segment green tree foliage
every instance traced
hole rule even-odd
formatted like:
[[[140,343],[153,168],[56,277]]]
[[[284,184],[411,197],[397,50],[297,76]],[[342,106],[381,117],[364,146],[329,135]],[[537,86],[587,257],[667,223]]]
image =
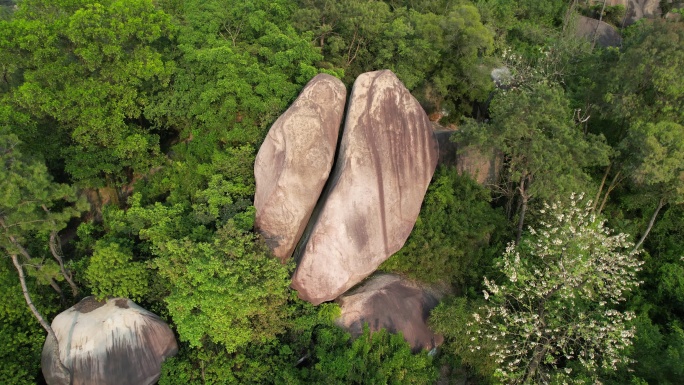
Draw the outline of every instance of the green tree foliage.
[[[111,184],[119,184],[126,180],[125,171],[143,173],[159,161],[159,138],[142,121],[143,108],[149,103],[151,92],[167,85],[173,70],[173,62],[164,61],[158,47],[161,40],[171,35],[170,17],[155,8],[151,0],[63,1],[30,0],[19,2],[18,9],[9,22],[5,22],[0,26],[9,37],[3,41],[3,63],[16,62],[12,75],[16,77],[17,86],[10,89],[10,102],[31,115],[40,125],[38,136],[46,135],[56,129],[67,134],[68,141],[63,143],[62,154],[66,162],[66,170],[76,179],[87,185],[98,185],[105,181]]]
[[[88,282],[92,292],[100,301],[109,297],[120,297],[129,298],[138,302],[148,291],[148,277],[149,273],[144,263],[132,261],[133,257],[132,252],[128,247],[112,242],[100,241],[95,244],[95,249],[85,272],[85,278]]]
[[[413,355],[410,348],[401,335],[392,335],[383,330],[371,333],[367,327],[363,334],[355,339],[334,324],[333,319],[339,315],[339,308],[333,304],[324,304],[315,309],[311,305],[299,303],[292,308],[298,308],[293,312],[287,330],[275,340],[260,344],[252,344],[233,354],[227,354],[222,347],[209,344],[200,349],[182,349],[180,355],[165,362],[160,384],[165,385],[213,383],[242,384],[248,383],[273,384],[431,384],[436,380],[437,371],[426,351]],[[202,370],[193,370],[193,366],[200,366]]]
[[[567,0],[480,0],[475,2],[481,14],[485,25],[496,32],[496,47],[500,50],[511,48],[527,57],[535,57],[539,55],[539,48],[551,43],[559,34],[558,27],[566,23],[566,16],[569,5]]]
[[[644,189],[646,193],[653,196],[658,202],[651,218],[636,247],[640,247],[650,231],[661,208],[667,204],[681,204],[684,200],[684,126],[676,123],[665,121],[660,121],[656,123],[638,123],[631,127],[626,138],[623,142],[623,152],[627,154],[624,168],[634,181],[636,186]]]
[[[52,333],[45,318],[46,310],[53,312],[54,306],[45,306],[47,301],[56,300],[42,291],[40,285],[50,285],[60,296],[63,303],[65,299],[59,282],[66,280],[72,287],[74,297],[78,291],[71,278],[71,272],[66,268],[62,255],[57,252],[55,240],[57,232],[65,227],[68,220],[79,213],[84,208],[79,204],[73,207],[70,203],[76,200],[74,189],[69,186],[53,183],[44,164],[22,154],[19,149],[20,143],[17,137],[2,130],[0,134],[0,249],[2,256],[0,266],[0,286],[4,297],[0,311],[0,345],[3,352],[0,357],[8,360],[0,372],[3,382],[14,384],[29,383],[36,374],[40,349],[44,336],[35,328],[39,322],[48,332]],[[35,319],[28,319],[30,307]],[[36,279],[26,280],[25,272]],[[17,362],[18,357],[23,361]]]
[[[477,329],[471,340],[471,350],[482,349],[478,341],[487,341],[494,346],[492,353],[498,365],[494,374],[500,381],[508,383],[546,383],[553,376],[573,373],[571,377],[586,373],[592,376],[598,375],[601,370],[614,371],[620,363],[628,362],[624,349],[630,345],[635,331],[628,324],[635,314],[615,309],[638,284],[636,273],[642,264],[633,253],[625,252],[631,245],[626,234],[612,235],[610,230],[604,227],[604,222],[592,213],[591,202],[573,198],[567,208],[557,202],[541,211],[545,215],[538,228],[531,228],[520,245],[510,244],[498,265],[505,277],[497,283],[485,279],[487,305],[482,309],[484,314],[474,313],[474,325]]]
[[[497,94],[491,104],[491,122],[483,124],[470,123],[466,125],[453,136],[456,141],[476,144],[485,148],[495,148],[501,151],[505,158],[503,183],[498,187],[502,195],[507,197],[510,205],[515,198],[519,201],[518,240],[522,233],[525,216],[530,200],[537,198],[548,200],[587,188],[591,179],[586,171],[588,167],[607,164],[609,148],[600,137],[584,133],[573,121],[573,116],[564,92],[560,87],[544,80],[538,82],[534,81]]]
[[[524,381],[525,377],[562,382],[592,382],[598,375],[607,383],[679,383],[682,377],[684,287],[682,177],[683,77],[682,23],[644,21],[624,30],[624,46],[606,51],[570,37],[575,2],[564,0],[399,0],[371,1],[289,0],[236,2],[225,0],[25,0],[0,2],[0,189],[1,251],[16,260],[0,259],[0,383],[35,383],[43,334],[25,306],[16,272],[26,272],[25,282],[38,314],[53,315],[72,298],[79,298],[77,283],[97,296],[128,295],[169,321],[179,336],[181,352],[165,364],[161,384],[246,383],[435,383],[437,366],[452,365],[440,375],[463,373],[463,365],[483,383]],[[266,130],[313,75],[330,72],[350,84],[360,72],[391,68],[429,111],[445,112],[453,123],[470,112],[474,100],[491,100],[488,122],[462,124],[459,140],[503,151],[505,180],[489,192],[451,170],[438,171],[408,244],[383,266],[422,280],[446,282],[469,297],[448,299],[432,313],[433,326],[447,338],[437,363],[422,352],[413,356],[401,336],[367,330],[356,340],[333,324],[338,307],[327,303],[316,308],[297,299],[288,286],[292,266],[278,264],[253,232],[254,156]],[[642,234],[644,268],[638,278],[644,282],[625,305],[615,289],[633,288],[635,264],[621,251],[626,238],[606,233],[601,223],[576,206],[549,218],[540,203],[599,185],[596,166],[607,165],[609,151],[614,156],[599,190],[600,206],[619,228]],[[57,234],[83,210],[74,190],[57,179],[93,191],[105,184],[119,188],[117,206],[96,207],[79,226],[76,242],[64,246],[78,257],[64,258]],[[510,229],[493,205],[503,207],[522,233],[525,222],[543,221],[503,256],[495,271],[490,258]],[[495,52],[513,74],[503,88],[490,95]],[[483,274],[490,298],[472,298]],[[628,354],[635,361],[618,373],[611,369]],[[468,324],[475,312],[482,322]],[[74,295],[63,295],[67,283]],[[634,345],[627,346],[634,329]]]
[[[644,255],[645,263],[641,277],[644,281],[632,306],[637,310],[636,331],[634,346],[629,356],[636,361],[631,367],[633,372],[622,371],[614,380],[615,384],[623,383],[634,377],[650,383],[665,384],[677,384],[682,375],[681,359],[684,355],[684,335],[682,334],[684,314],[684,282],[682,282],[684,246],[684,223],[683,206],[668,207],[654,226],[651,234],[644,244]]]
[[[457,117],[467,110],[471,101],[485,99],[491,88],[487,65],[481,65],[492,46],[493,39],[489,30],[482,25],[477,8],[468,2],[450,2],[436,6],[423,2],[401,1],[390,2],[374,1],[350,1],[342,3],[328,1],[304,0],[299,2],[300,8],[294,16],[295,23],[300,31],[314,31],[314,43],[321,48],[327,64],[335,68],[344,69],[346,83],[351,84],[360,73],[388,68],[393,70],[409,89],[416,92],[419,98],[430,109],[439,110],[443,109]]]
[[[182,384],[217,383],[240,384],[248,383],[271,384],[299,384],[303,374],[301,364],[310,356],[309,352],[320,329],[337,328],[333,324],[333,319],[339,316],[339,307],[334,304],[323,304],[317,307],[301,301],[288,303],[288,323],[283,333],[279,334],[277,340],[272,339],[264,343],[253,343],[232,354],[227,353],[221,344],[204,343],[202,347],[192,348],[185,344],[181,344],[181,350],[175,358],[165,361],[160,381],[161,385]],[[195,370],[198,366],[202,370]]]
[[[146,112],[158,124],[177,129],[185,137],[212,135],[225,144],[257,143],[262,139],[264,130],[290,102],[305,83],[319,72],[313,64],[321,58],[319,51],[310,45],[308,39],[297,34],[288,21],[294,6],[289,0],[236,2],[224,0],[164,2],[163,6],[169,9],[178,25],[177,50],[172,54],[178,68],[171,87],[157,96]]]
[[[477,285],[485,272],[484,267],[491,265],[492,251],[497,246],[492,237],[495,231],[502,231],[501,226],[507,222],[502,212],[491,208],[489,192],[467,176],[459,176],[455,168],[439,168],[435,174],[426,194],[421,212],[412,232],[403,248],[384,263],[380,268],[400,272],[420,281],[435,283],[440,282],[452,285],[462,292],[472,285]]]
[[[632,173],[633,177],[638,184],[654,186],[665,194],[675,197],[684,194],[684,186],[682,186],[681,175],[684,170],[684,162],[682,158],[684,154],[684,126],[673,122],[660,121],[656,123],[642,123],[630,128],[626,142],[626,151],[633,154]]]
[[[334,383],[361,384],[433,384],[437,377],[436,368],[431,365],[431,359],[425,351],[418,354],[412,354],[408,344],[401,335],[388,333],[385,329],[371,333],[366,324],[363,334],[349,343],[349,335],[338,329],[328,329],[321,332],[313,355],[315,362],[312,367],[307,369],[304,377],[305,383],[326,384]]]
[[[441,348],[442,352],[446,357],[455,358],[451,364],[453,366],[467,368],[468,374],[473,376],[481,383],[490,383],[497,367],[495,359],[491,353],[495,348],[494,343],[497,341],[478,340],[480,349],[471,349],[473,334],[477,332],[478,325],[473,325],[472,320],[473,313],[480,312],[480,318],[485,314],[481,312],[483,301],[479,299],[474,300],[464,297],[450,297],[442,301],[430,314],[430,326],[436,332],[444,336],[444,344]]]
[[[624,194],[621,199],[609,200],[609,194],[619,186],[624,190],[641,195],[647,190],[643,173],[645,169],[641,169],[642,176],[634,174],[646,158],[653,160],[664,155],[647,154],[646,149],[653,150],[657,147],[668,147],[663,143],[654,148],[653,142],[659,140],[655,132],[671,127],[677,133],[676,125],[684,125],[684,84],[675,69],[682,66],[684,57],[680,48],[684,32],[682,24],[662,21],[645,20],[627,29],[622,51],[609,50],[591,59],[595,64],[587,64],[585,74],[586,92],[576,92],[578,98],[584,98],[589,105],[595,106],[592,113],[595,117],[588,122],[590,131],[603,133],[615,149],[611,167],[605,171],[606,190],[600,189],[603,196],[600,211],[608,203],[614,203],[622,200],[622,206],[626,205]],[[647,224],[651,214],[658,211],[660,194],[654,194],[655,199],[640,199],[644,205],[633,212],[627,213],[628,217],[641,216]],[[650,137],[650,142],[644,150],[637,145],[637,140],[646,140]],[[637,182],[634,186],[625,186],[624,181]]]
[[[633,368],[633,373],[625,374],[614,383],[618,384],[626,378],[637,378],[650,384],[673,385],[679,383],[684,375],[684,369],[681,364],[684,354],[684,332],[681,322],[673,322],[664,327],[654,324],[647,315],[643,314],[636,319],[636,331],[632,356],[635,361]]]
[[[661,21],[645,21],[636,25],[625,39],[623,51],[608,73],[609,81],[605,99],[607,103],[606,108],[614,120],[621,122],[635,123],[637,121],[652,122],[669,121],[684,125],[684,80],[676,69],[684,67],[684,52],[681,48],[684,43],[684,24]],[[606,73],[598,73],[597,76],[604,76]]]
[[[282,330],[285,305],[289,296],[289,269],[271,256],[267,248],[254,240],[252,236],[240,232],[229,223],[218,232],[213,242],[192,242],[187,239],[169,240],[164,243],[164,250],[161,257],[155,260],[159,275],[168,281],[170,293],[165,299],[181,339],[189,342],[191,346],[200,346],[205,338],[215,343],[224,345],[228,353],[252,343],[266,342]]]
[[[649,257],[645,266],[643,296],[647,296],[651,304],[656,305],[650,310],[655,319],[664,320],[664,324],[684,317],[684,284],[681,273],[684,269],[684,225],[684,208],[681,204],[670,208],[663,213],[662,217],[654,227],[652,236],[645,244]]]
[[[62,293],[57,281],[69,280],[72,285],[71,275],[66,269],[61,255],[54,250],[48,251],[48,245],[52,246],[57,232],[63,229],[71,218],[78,215],[85,208],[83,200],[74,205],[70,204],[77,201],[75,191],[71,186],[54,183],[44,164],[22,154],[19,149],[21,143],[15,135],[0,132],[0,189],[0,232],[0,248],[6,258],[12,255],[20,256],[24,264],[30,267],[27,273],[37,278],[40,283],[51,285],[58,293]]]
[[[39,324],[30,312],[21,294],[21,289],[17,275],[9,259],[3,257],[0,262],[0,359],[4,363],[0,367],[0,383],[11,385],[28,385],[37,383],[37,379],[40,368],[40,354],[45,337]],[[37,296],[34,290],[32,290],[33,297]],[[40,309],[46,309],[42,305]]]

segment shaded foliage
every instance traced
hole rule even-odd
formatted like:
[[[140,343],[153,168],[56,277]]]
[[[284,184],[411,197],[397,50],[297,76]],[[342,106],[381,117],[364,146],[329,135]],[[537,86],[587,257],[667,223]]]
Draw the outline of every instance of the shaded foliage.
[[[419,216],[412,232],[403,248],[384,263],[380,268],[398,272],[423,282],[436,283],[440,282],[452,286],[460,292],[465,292],[469,287],[478,286],[486,267],[490,265],[494,255],[501,246],[493,235],[506,232],[501,228],[507,222],[501,210],[492,209],[488,191],[467,176],[458,175],[456,169],[443,167],[437,170],[429,187]]]
[[[64,132],[61,154],[68,174],[85,185],[120,184],[126,181],[126,172],[142,173],[159,162],[159,136],[143,123],[142,118],[143,107],[149,103],[150,94],[168,83],[173,70],[173,63],[163,59],[158,47],[159,42],[173,32],[169,16],[155,8],[149,0],[108,1],[97,3],[86,1],[51,1],[33,0],[19,2],[17,11],[11,19],[0,26],[5,32],[6,39],[2,41],[2,61],[7,71],[5,76],[12,76],[11,86],[5,100],[30,115],[35,122],[36,136],[49,136],[54,129]]]

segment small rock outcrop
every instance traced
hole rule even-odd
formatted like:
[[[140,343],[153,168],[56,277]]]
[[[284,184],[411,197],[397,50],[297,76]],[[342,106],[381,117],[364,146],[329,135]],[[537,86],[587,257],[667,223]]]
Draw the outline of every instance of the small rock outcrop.
[[[575,32],[577,36],[586,38],[588,41],[593,41],[595,37],[597,44],[602,47],[620,46],[622,39],[615,27],[602,21],[584,16],[579,16]]]
[[[443,341],[443,337],[432,332],[429,328],[427,323],[430,311],[438,305],[438,297],[408,280],[395,275],[382,274],[371,277],[366,282],[357,288],[337,299],[341,309],[341,314],[336,323],[350,332],[355,338],[363,333],[363,325],[368,323],[370,331],[376,331],[384,328],[393,333],[401,332],[414,351],[418,351],[422,349],[430,350],[440,345]]]
[[[466,174],[482,185],[486,185],[495,184],[498,180],[501,171],[503,167],[503,157],[501,153],[494,149],[483,151],[473,146],[467,148],[460,143],[451,141],[451,137],[455,131],[445,129],[442,127],[435,127],[435,136],[439,144],[439,165],[451,166],[455,167],[460,175]]]
[[[53,355],[54,347],[50,339],[46,340],[41,358],[44,377],[49,385],[116,385],[120,384],[141,385],[155,384],[161,373],[161,365],[164,359],[177,354],[178,348],[173,332],[159,317],[124,298],[114,298],[104,302],[98,302],[92,297],[87,297],[74,306],[59,314],[51,323],[59,344],[59,352],[61,361],[71,374],[71,383],[59,376],[58,362]]]
[[[403,246],[415,223],[426,191],[437,163],[438,147],[427,115],[418,102],[391,71],[383,70],[359,75],[353,86],[340,146],[335,166],[310,229],[305,234],[294,256],[299,262],[292,279],[292,287],[298,291],[301,298],[315,304],[334,299],[375,271],[380,264]]]
[[[612,6],[621,5],[625,8],[624,26],[630,25],[643,18],[655,18],[660,17],[661,13],[660,4],[661,0],[608,0],[606,3],[607,6]],[[599,3],[597,0],[593,3]]]
[[[256,182],[255,200],[256,216],[255,227],[263,236],[275,255],[283,261],[290,257],[306,226],[330,173],[334,159],[339,131],[343,115],[346,96],[346,88],[342,82],[330,75],[320,74],[313,78],[304,88],[300,95],[288,109],[272,126],[256,157],[254,171]]]

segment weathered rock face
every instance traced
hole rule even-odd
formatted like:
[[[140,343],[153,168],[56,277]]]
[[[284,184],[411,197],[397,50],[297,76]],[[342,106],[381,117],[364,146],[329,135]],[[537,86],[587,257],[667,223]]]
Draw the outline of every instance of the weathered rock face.
[[[622,40],[617,30],[611,25],[601,21],[584,16],[579,16],[575,32],[577,36],[585,38],[592,42],[596,35],[596,41],[598,45],[604,47],[615,46],[619,46]]]
[[[329,75],[321,74],[313,78],[305,87],[297,99],[289,108],[272,126],[257,155],[254,170],[256,182],[255,204],[256,212],[256,220],[255,225],[277,257],[284,260],[290,257],[305,228],[332,168],[346,97],[346,88],[341,81]]]
[[[178,347],[172,331],[160,318],[127,299],[121,298],[110,299],[106,302],[98,302],[92,297],[87,297],[74,306],[58,315],[51,324],[58,340],[61,361],[71,373],[73,385],[116,385],[120,384],[141,385],[153,384],[159,379],[163,360],[177,353]],[[42,370],[47,383],[51,385],[69,384],[68,380],[60,377],[56,369],[57,361],[53,354],[52,344],[47,340],[42,355]]]
[[[642,18],[656,18],[661,15],[660,4],[660,0],[608,0],[605,5],[609,6],[622,5],[626,11],[624,22],[625,26],[630,25]],[[597,0],[593,3],[599,3]]]
[[[341,317],[335,322],[346,329],[355,337],[363,334],[363,324],[368,323],[371,331],[376,331],[384,328],[393,333],[401,332],[414,351],[425,349],[429,350],[443,343],[443,337],[432,332],[427,324],[430,311],[438,304],[437,296],[419,287],[410,281],[394,275],[382,274],[374,276],[362,285],[351,292],[342,296],[337,300],[341,309]]]
[[[438,164],[443,165],[456,167],[460,174],[467,174],[482,185],[494,184],[498,181],[499,175],[503,165],[503,158],[500,152],[493,150],[483,152],[474,147],[464,147],[461,143],[452,142],[450,139],[454,131],[436,127],[435,136],[439,144],[440,151]]]
[[[342,138],[335,167],[318,213],[295,255],[300,262],[292,279],[292,286],[298,291],[301,298],[315,304],[334,299],[369,275],[388,257],[402,247],[413,227],[437,162],[438,150],[428,117],[418,102],[391,71],[385,70],[362,74],[356,79],[351,95]]]

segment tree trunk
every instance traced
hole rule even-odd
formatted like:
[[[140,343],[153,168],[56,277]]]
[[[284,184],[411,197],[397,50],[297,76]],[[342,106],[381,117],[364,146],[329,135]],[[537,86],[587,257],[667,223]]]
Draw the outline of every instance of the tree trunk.
[[[64,378],[71,378],[70,371],[63,365],[59,352],[59,343],[53,330],[33,303],[27,288],[26,281],[22,266],[19,262],[16,254],[12,254],[11,257],[13,263],[18,273],[23,294],[26,302],[34,316],[46,331],[48,335],[47,338],[51,340],[54,351],[51,353],[55,355],[56,362],[58,362],[59,370],[61,371]]]
[[[577,5],[577,0],[570,0],[570,5],[565,15],[563,25],[563,32],[565,32],[569,23],[571,19],[571,17],[574,12]]]
[[[60,297],[60,301],[62,305],[62,306],[66,305],[66,299],[62,290],[57,283],[53,278],[50,278],[50,286],[58,293]]]
[[[27,250],[12,236],[9,236],[9,238],[12,243],[19,251],[21,255],[25,258],[27,262],[31,260],[31,257]],[[63,304],[67,303],[62,290],[59,286],[54,279],[50,278],[50,286],[58,293]],[[4,227],[4,221],[3,224]],[[22,272],[23,274],[23,269]]]
[[[661,197],[655,211],[654,212],[649,222],[648,226],[646,230],[640,239],[635,246],[632,252],[633,253],[637,251],[642,245],[652,228],[659,212],[665,204],[665,198]]]
[[[592,209],[595,213],[598,203],[599,198],[600,199],[602,192],[604,186],[607,178],[612,167],[612,163],[607,167],[603,177],[598,191],[594,200]]]
[[[618,171],[615,176],[612,180],[605,194],[601,204],[598,210],[598,214],[602,212],[607,202],[609,195],[616,186],[620,183],[622,179],[619,179],[621,173],[622,172]]]
[[[525,384],[531,384],[535,383],[534,378],[541,363],[545,355],[546,351],[542,344],[538,344],[535,348],[533,355],[532,360],[529,366],[523,382]]]
[[[507,181],[505,189],[503,190],[503,194],[506,198],[505,210],[508,221],[511,221],[515,212],[520,211],[518,206],[514,212],[513,208],[515,197],[515,192],[516,188],[511,188],[512,183]],[[519,201],[518,204],[519,207]]]
[[[528,177],[522,177],[520,184],[519,189],[521,196],[521,203],[522,201],[519,217],[516,240],[516,244],[520,243],[521,238],[524,225],[524,221],[528,203],[529,198],[527,194],[525,185],[525,181]]]
[[[597,22],[592,41],[591,51],[592,49],[592,52],[595,47],[598,36],[598,31],[600,24],[602,20],[603,14],[605,10],[607,0],[604,0],[603,3],[602,9],[600,13],[598,22]]]
[[[56,231],[52,231],[50,235],[49,246],[54,259],[58,262],[60,269],[61,273],[71,288],[72,294],[75,301],[79,293],[79,291],[73,280],[70,272],[65,268],[61,251],[60,241]]]
[[[73,294],[74,300],[77,298],[79,291],[76,285],[72,279],[71,273],[65,268],[63,261],[63,254],[61,250],[61,243],[57,231],[53,230],[50,232],[49,243],[49,247],[54,259],[58,262],[60,269],[61,273],[70,286]],[[45,205],[41,205],[42,209],[49,215],[50,211]],[[53,227],[54,225],[54,221],[52,221]]]

